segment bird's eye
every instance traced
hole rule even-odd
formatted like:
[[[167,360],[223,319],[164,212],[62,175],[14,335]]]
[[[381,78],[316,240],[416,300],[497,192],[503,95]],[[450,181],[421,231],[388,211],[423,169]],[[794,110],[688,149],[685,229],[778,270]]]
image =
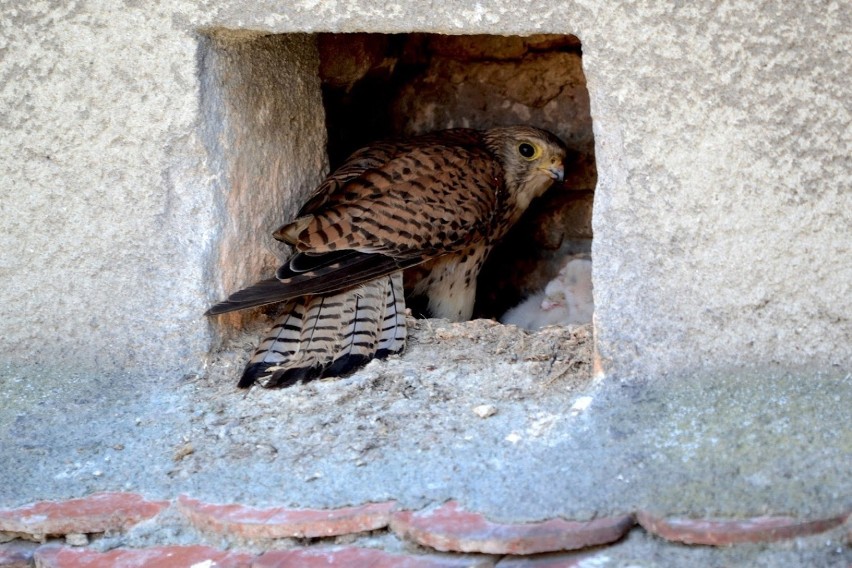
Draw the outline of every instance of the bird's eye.
[[[540,153],[538,148],[529,143],[525,142],[519,145],[518,148],[519,153],[526,159],[531,160],[537,157]]]

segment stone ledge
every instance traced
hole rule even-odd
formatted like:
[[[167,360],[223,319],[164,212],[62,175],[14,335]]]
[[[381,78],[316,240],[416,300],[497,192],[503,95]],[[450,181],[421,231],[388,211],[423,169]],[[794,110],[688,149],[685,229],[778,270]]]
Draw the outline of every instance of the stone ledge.
[[[444,551],[523,555],[576,549],[613,542],[621,538],[635,523],[633,515],[629,514],[581,522],[556,519],[531,523],[496,523],[487,520],[483,515],[462,510],[457,502],[451,501],[434,510],[422,512],[401,511],[393,514],[390,525],[392,530],[402,538],[408,538],[422,545]]]
[[[666,540],[691,544],[722,546],[745,543],[765,543],[811,535],[827,531],[843,524],[850,515],[850,513],[824,519],[805,521],[791,517],[771,516],[764,516],[741,520],[697,519],[659,517],[646,512],[638,512],[637,517],[638,523],[648,532]]]
[[[63,501],[44,501],[16,508],[0,509],[0,532],[13,533],[43,540],[48,535],[63,535],[73,533],[101,533],[111,530],[123,530],[140,522],[154,517],[169,505],[169,501],[149,501],[137,494],[120,492],[96,493],[83,498]]]
[[[204,503],[186,496],[179,496],[178,508],[197,529],[251,539],[263,539],[294,537],[299,538],[329,537],[381,529],[388,525],[395,502],[366,504],[361,506],[324,510],[277,507],[262,509],[235,504],[224,505]]]

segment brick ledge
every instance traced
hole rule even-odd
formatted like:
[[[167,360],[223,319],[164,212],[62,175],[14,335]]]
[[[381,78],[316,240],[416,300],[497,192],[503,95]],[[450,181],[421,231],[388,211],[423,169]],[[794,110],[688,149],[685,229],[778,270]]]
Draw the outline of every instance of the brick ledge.
[[[157,546],[141,549],[118,549],[100,553],[86,547],[73,547],[52,543],[39,546],[19,540],[0,545],[0,567],[37,566],[62,568],[73,566],[188,566],[209,561],[218,566],[322,566],[330,562],[357,563],[364,562],[378,566],[408,566],[415,568],[470,566],[526,566],[525,556],[532,565],[573,565],[585,556],[584,548],[605,545],[621,539],[637,522],[645,531],[672,542],[718,546],[778,541],[816,534],[839,527],[848,520],[852,511],[820,519],[798,519],[788,516],[760,516],[744,519],[694,519],[663,516],[644,511],[585,521],[554,519],[530,523],[495,523],[479,513],[468,511],[455,501],[420,511],[400,510],[394,501],[328,510],[248,507],[239,504],[215,505],[184,495],[173,501],[152,501],[133,493],[96,493],[84,498],[61,501],[45,501],[14,508],[0,509],[0,542],[18,537],[44,542],[50,536],[75,536],[125,531],[142,522],[151,521],[172,505],[195,528],[236,542],[247,538],[263,550],[263,539],[333,537],[384,529],[436,552],[396,553],[351,545],[331,545],[328,541],[296,548],[256,553],[213,549],[205,546]],[[563,553],[547,558],[523,555],[579,550],[579,553]]]

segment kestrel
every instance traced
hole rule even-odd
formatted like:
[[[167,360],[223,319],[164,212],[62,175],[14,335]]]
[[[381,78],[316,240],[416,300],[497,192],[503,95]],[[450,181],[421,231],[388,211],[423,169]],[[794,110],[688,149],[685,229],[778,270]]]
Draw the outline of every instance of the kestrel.
[[[324,376],[342,375],[368,362],[403,350],[406,338],[402,271],[415,266],[420,277],[412,293],[426,297],[429,315],[454,321],[467,320],[473,313],[477,276],[489,252],[524,212],[531,201],[564,176],[565,144],[552,133],[526,125],[483,130],[457,129],[436,132],[401,141],[379,142],[355,152],[313,192],[295,220],[279,228],[272,236],[293,246],[296,252],[277,272],[275,278],[264,280],[211,307],[207,316],[277,302],[288,302],[269,335],[261,342],[237,385],[245,388],[257,381],[264,386],[286,386]]]

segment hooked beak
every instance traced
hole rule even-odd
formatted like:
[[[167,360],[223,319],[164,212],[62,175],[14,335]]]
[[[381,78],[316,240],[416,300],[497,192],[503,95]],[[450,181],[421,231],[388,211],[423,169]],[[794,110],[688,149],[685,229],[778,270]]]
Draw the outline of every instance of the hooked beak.
[[[564,166],[562,163],[557,163],[540,169],[553,179],[560,182],[564,182]]]

